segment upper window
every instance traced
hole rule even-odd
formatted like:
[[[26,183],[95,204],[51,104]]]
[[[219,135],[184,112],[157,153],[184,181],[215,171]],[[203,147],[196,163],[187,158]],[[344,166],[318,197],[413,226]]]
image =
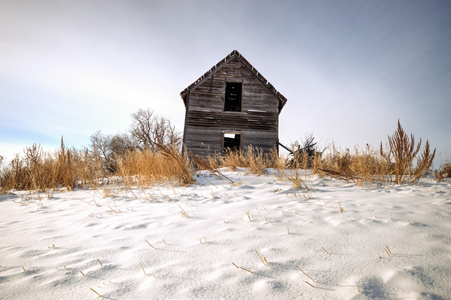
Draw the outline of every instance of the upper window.
[[[231,82],[227,82],[226,84],[225,101],[225,105],[224,110],[227,111],[241,111],[241,101],[242,87],[242,83]]]

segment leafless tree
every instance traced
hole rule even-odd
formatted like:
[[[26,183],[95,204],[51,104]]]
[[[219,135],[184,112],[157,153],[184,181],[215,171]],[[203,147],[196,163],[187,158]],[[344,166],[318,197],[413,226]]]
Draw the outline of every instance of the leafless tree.
[[[148,149],[157,150],[160,148],[155,144],[157,143],[166,147],[173,146],[180,148],[182,140],[180,132],[173,126],[168,118],[162,117],[155,114],[152,110],[148,109],[145,110],[141,109],[132,115],[132,121],[130,129],[130,134],[124,133],[113,135],[106,135],[98,131],[91,135],[90,139],[91,143],[90,151],[92,156],[103,162],[103,168],[108,173],[114,173],[117,168],[116,158],[124,155],[129,151],[136,149],[143,150]]]
[[[169,119],[155,114],[151,109],[147,108],[148,109],[141,109],[132,115],[132,123],[130,128],[130,132],[133,138],[141,150],[150,149],[156,150],[159,148],[154,144],[157,143],[166,146],[171,146],[180,147],[182,142],[181,134],[171,123]]]
[[[102,160],[104,169],[109,173],[114,173],[116,170],[116,159],[120,156],[125,155],[128,151],[132,151],[135,147],[135,144],[130,136],[126,133],[113,135],[103,135],[100,130],[90,136],[91,144],[91,154],[96,157]]]
[[[131,136],[125,133],[121,133],[123,134],[117,134],[111,137],[109,143],[109,148],[111,152],[112,152],[114,156],[121,156],[132,150],[136,148],[136,143],[132,140]]]
[[[111,136],[102,134],[100,130],[90,136],[91,144],[91,152],[93,156],[102,160],[104,169],[109,173],[114,173],[116,169],[116,165],[114,159],[113,154],[110,148]]]

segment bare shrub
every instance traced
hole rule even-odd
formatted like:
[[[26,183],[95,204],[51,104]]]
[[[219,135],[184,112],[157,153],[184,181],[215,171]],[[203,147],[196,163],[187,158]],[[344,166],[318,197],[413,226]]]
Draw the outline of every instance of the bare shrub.
[[[419,143],[415,145],[415,139],[413,133],[409,136],[407,135],[401,125],[398,119],[398,128],[392,136],[388,136],[389,148],[388,152],[383,151],[382,142],[380,153],[383,158],[389,163],[393,161],[395,180],[396,183],[401,184],[405,182],[406,178],[410,178],[411,182],[415,182],[425,174],[431,166],[435,156],[436,148],[431,154],[428,140],[426,142],[426,146],[417,162],[417,166],[413,170],[413,162],[420,150],[421,146],[421,137]]]
[[[435,171],[435,179],[439,181],[441,181],[445,179],[446,178],[451,178],[451,163],[446,163],[440,167],[440,169]]]
[[[411,182],[415,182],[417,181],[427,173],[432,165],[434,157],[435,157],[436,150],[435,148],[431,154],[430,147],[428,140],[427,139],[425,147],[423,151],[417,161],[417,165],[413,171],[412,175]]]

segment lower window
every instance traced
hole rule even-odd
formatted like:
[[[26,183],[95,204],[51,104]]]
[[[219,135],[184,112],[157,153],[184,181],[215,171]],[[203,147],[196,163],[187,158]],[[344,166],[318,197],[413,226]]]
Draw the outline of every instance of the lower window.
[[[224,152],[233,151],[239,151],[241,150],[242,138],[242,133],[230,132],[224,132],[223,135],[223,150]]]

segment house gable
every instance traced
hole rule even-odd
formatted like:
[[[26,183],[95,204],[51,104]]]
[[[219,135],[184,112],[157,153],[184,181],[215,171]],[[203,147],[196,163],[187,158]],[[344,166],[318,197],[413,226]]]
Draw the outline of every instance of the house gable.
[[[224,117],[230,117],[234,114],[238,117],[240,113],[257,112],[265,112],[279,114],[279,103],[277,97],[261,82],[259,78],[252,73],[237,57],[233,57],[203,80],[195,85],[189,92],[189,103],[187,109],[188,113],[196,111],[203,112],[207,112],[225,113]],[[231,84],[238,84],[242,87],[240,93],[239,108],[234,111],[227,110],[227,87]]]
[[[211,78],[213,76],[231,62],[239,62],[262,84],[268,89],[268,91],[274,95],[278,101],[278,109],[280,113],[285,104],[286,104],[287,100],[281,93],[277,91],[271,83],[255,68],[236,50],[233,50],[230,54],[220,61],[190,85],[181,92],[180,95],[183,100],[186,108],[187,104],[187,98],[188,94]],[[227,75],[223,78],[234,78],[231,76],[227,76]]]

